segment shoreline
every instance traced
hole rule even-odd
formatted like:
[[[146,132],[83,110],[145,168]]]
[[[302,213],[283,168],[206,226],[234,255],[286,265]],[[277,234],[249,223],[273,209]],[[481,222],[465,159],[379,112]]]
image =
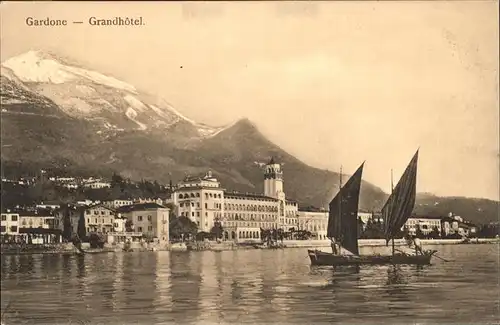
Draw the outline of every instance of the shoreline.
[[[136,245],[131,252],[135,253],[157,251],[185,252],[190,251],[221,251],[242,250],[265,249],[315,248],[329,248],[331,243],[327,240],[284,240],[283,243],[278,242],[278,247],[264,247],[259,243],[253,243],[217,242],[174,243],[161,246],[155,245]],[[70,244],[65,243],[61,244],[54,244],[45,248],[36,246],[31,249],[24,250],[20,248],[10,249],[2,249],[1,255],[26,255],[47,254],[72,255],[77,254],[77,249]],[[470,242],[464,242],[460,239],[421,239],[422,245],[459,245],[482,244],[496,244],[500,243],[500,239],[496,238],[479,238],[477,239],[471,239]],[[359,247],[386,247],[385,239],[358,239]],[[90,255],[95,254],[102,254],[123,252],[122,246],[113,246],[100,249],[87,249],[86,253]],[[399,239],[395,241],[395,246],[407,246],[405,239]]]

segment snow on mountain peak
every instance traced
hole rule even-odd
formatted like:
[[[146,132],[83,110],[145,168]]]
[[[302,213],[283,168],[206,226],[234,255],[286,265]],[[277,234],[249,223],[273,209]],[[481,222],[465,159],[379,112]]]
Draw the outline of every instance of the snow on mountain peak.
[[[124,126],[128,127],[130,123],[123,124],[123,115],[138,126],[139,130],[162,128],[166,130],[171,126],[183,121],[191,125],[202,138],[212,137],[233,126],[217,127],[212,127],[195,121],[185,116],[165,100],[160,97],[154,97],[136,90],[134,86],[106,75],[81,67],[78,63],[74,63],[51,53],[39,51],[30,51],[9,59],[1,64],[2,75],[20,85],[26,90],[30,90],[51,100],[56,104],[67,114],[73,117],[90,119],[104,124],[105,129],[124,130]],[[119,91],[106,91],[107,86]]]
[[[24,82],[47,83],[60,84],[77,79],[84,78],[99,84],[128,91],[133,93],[137,93],[135,87],[112,77],[106,76],[97,72],[76,67],[62,64],[55,58],[50,55],[46,55],[39,51],[30,51],[9,59],[2,63],[2,66],[10,69],[15,75],[19,79]]]

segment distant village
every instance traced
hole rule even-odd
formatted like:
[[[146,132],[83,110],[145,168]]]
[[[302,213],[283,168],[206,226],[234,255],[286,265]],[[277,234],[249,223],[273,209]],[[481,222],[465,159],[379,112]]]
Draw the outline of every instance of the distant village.
[[[84,189],[94,197],[78,199],[42,201],[29,204],[21,203],[1,208],[1,242],[42,244],[66,242],[77,235],[83,242],[108,243],[123,243],[129,241],[139,241],[165,243],[189,240],[212,240],[233,241],[237,243],[257,243],[272,235],[279,239],[310,240],[327,240],[328,211],[320,208],[301,208],[295,200],[287,197],[283,187],[284,178],[280,164],[271,159],[264,167],[263,180],[264,193],[241,193],[224,189],[216,177],[209,170],[205,175],[187,176],[177,184],[161,185],[156,182],[142,183],[150,187],[152,195],[143,197],[124,190],[128,187],[139,188],[139,184],[128,181],[115,174],[111,180],[91,177],[87,178],[47,176],[45,171],[41,171],[40,176],[13,180],[2,178],[2,191],[19,186],[29,188],[42,181],[63,189],[70,194],[74,191]],[[411,216],[401,230],[401,238],[410,234],[422,238],[445,238],[462,239],[478,237],[492,237],[498,233],[498,224],[476,226],[465,219],[450,212],[447,216],[436,217],[426,216]],[[383,238],[383,218],[379,212],[359,211],[358,220],[360,238],[373,239]],[[97,198],[104,193],[108,194],[103,198]]]

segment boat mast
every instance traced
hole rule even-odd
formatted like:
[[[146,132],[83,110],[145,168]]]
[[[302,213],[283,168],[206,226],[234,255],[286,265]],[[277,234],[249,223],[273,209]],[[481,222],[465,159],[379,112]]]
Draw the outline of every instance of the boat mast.
[[[340,166],[339,189],[339,224],[338,222],[339,227],[338,230],[339,228],[338,234],[339,232],[339,238],[336,238],[336,241],[338,241],[338,245],[339,249],[338,254],[341,255],[341,241],[340,243],[341,232],[342,226],[341,228],[342,222],[342,197],[342,165]]]
[[[391,169],[391,195],[392,195],[394,190],[393,179],[393,169]],[[395,249],[394,236],[392,239],[392,254],[394,257]]]

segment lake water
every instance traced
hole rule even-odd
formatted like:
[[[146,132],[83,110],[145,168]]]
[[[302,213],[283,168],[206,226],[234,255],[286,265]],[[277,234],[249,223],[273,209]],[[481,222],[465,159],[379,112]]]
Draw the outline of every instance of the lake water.
[[[438,255],[451,261],[433,260],[433,265],[424,267],[408,266],[363,266],[358,270],[351,268],[338,269],[310,267],[306,249],[264,250],[247,250],[220,252],[177,252],[117,253],[90,255],[85,257],[52,255],[1,256],[1,305],[7,324],[152,324],[193,323],[206,324],[215,323],[290,324],[351,323],[362,324],[437,324],[474,324],[499,323],[499,245],[471,245],[425,246],[439,250]]]

